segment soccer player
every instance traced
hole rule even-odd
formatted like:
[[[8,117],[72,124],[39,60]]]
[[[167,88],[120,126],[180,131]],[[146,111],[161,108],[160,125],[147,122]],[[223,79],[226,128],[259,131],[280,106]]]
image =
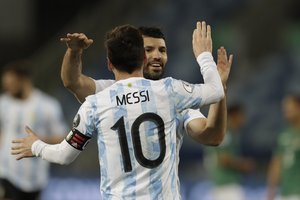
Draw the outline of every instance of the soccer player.
[[[276,149],[274,150],[272,159],[270,165],[268,176],[268,200],[274,200],[277,192],[277,188],[280,188],[279,197],[278,199],[283,200],[300,200],[300,192],[299,188],[300,182],[300,175],[299,171],[300,167],[300,92],[292,92],[285,96],[283,100],[283,111],[284,117],[287,122],[287,126],[285,130],[279,135],[278,142]]]
[[[80,102],[84,102],[85,98],[89,95],[91,95],[103,90],[114,83],[114,80],[95,80],[82,74],[82,56],[84,49],[88,48],[93,43],[92,39],[87,38],[85,34],[81,33],[74,33],[72,34],[67,34],[67,38],[62,38],[61,41],[66,42],[67,46],[68,47],[63,60],[61,71],[61,76],[64,84],[77,98]],[[188,134],[194,139],[202,144],[215,146],[220,144],[224,137],[226,126],[226,99],[224,98],[218,103],[211,105],[209,111],[207,119],[199,110],[186,109],[178,117],[177,135],[178,139],[178,152],[181,146],[184,134],[186,129]],[[167,49],[164,35],[160,29],[153,27],[140,27],[139,29],[143,36],[145,49],[147,60],[144,66],[143,74],[146,79],[157,80],[163,78],[165,66],[167,62]],[[227,60],[226,48],[222,47],[218,51],[218,55],[217,64],[225,92],[227,88],[227,82],[231,67],[233,57],[231,54]]]
[[[39,199],[39,195],[41,191],[47,183],[49,172],[49,163],[46,161],[32,158],[18,162],[10,155],[11,145],[11,141],[13,138],[25,136],[24,126],[29,125],[39,132],[39,137],[48,142],[53,143],[61,142],[65,136],[66,126],[64,122],[61,107],[58,101],[39,90],[34,87],[31,78],[31,65],[23,60],[5,65],[1,74],[4,93],[0,95],[0,170],[1,186],[4,193],[0,199],[21,200],[26,199]]]
[[[214,200],[244,200],[246,199],[241,185],[242,181],[242,173],[248,173],[254,170],[255,163],[252,159],[241,156],[240,136],[241,132],[240,131],[244,125],[245,121],[245,115],[243,106],[239,103],[235,103],[228,107],[227,132],[225,136],[224,141],[221,145],[215,148],[207,148],[208,151],[207,158],[210,162],[207,163],[208,171],[210,171],[211,178],[213,185],[212,194]]]
[[[214,103],[222,99],[224,95],[223,87],[211,54],[212,44],[210,26],[206,26],[205,22],[198,22],[193,34],[193,50],[204,76],[205,84],[194,85],[170,78],[154,81],[144,79],[142,66],[145,59],[145,54],[142,37],[138,30],[128,25],[117,27],[109,33],[106,42],[109,69],[114,73],[116,81],[113,85],[94,95],[89,96],[80,108],[74,120],[74,128],[62,143],[55,145],[49,145],[39,140],[29,128],[27,127],[28,137],[14,140],[15,144],[12,149],[12,154],[18,154],[17,159],[21,159],[25,157],[35,155],[56,163],[67,164],[76,158],[91,137],[98,137],[101,183],[100,189],[103,199],[181,199],[177,182],[176,137],[176,114],[187,108],[196,108],[209,103]]]

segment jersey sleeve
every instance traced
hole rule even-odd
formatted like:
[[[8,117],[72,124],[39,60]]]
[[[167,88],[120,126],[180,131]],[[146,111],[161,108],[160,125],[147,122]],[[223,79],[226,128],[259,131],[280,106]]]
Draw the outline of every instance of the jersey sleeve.
[[[102,79],[100,80],[94,80],[96,87],[96,89],[95,94],[105,89],[115,83],[115,80],[106,79]]]
[[[201,84],[202,92],[202,105],[206,105],[218,102],[219,101],[225,96],[224,91],[221,79],[218,72],[216,63],[215,62],[211,53],[209,52],[203,52],[197,57],[197,61],[200,67],[200,70],[204,80],[204,84]]]
[[[96,130],[94,120],[94,114],[96,106],[94,102],[90,101],[94,95],[88,97],[86,101],[82,104],[74,118],[71,132],[67,135],[66,140],[71,146],[78,150],[82,151],[88,143],[91,138],[96,134]]]
[[[69,164],[74,161],[76,157],[82,152],[72,147],[64,140],[61,143],[57,144],[48,144],[40,140],[36,140],[32,145],[31,150],[33,154],[34,155],[50,162],[59,164],[64,165],[65,165]]]
[[[188,109],[181,112],[181,113],[183,117],[184,127],[186,131],[187,124],[191,121],[191,120],[199,118],[206,118],[200,111],[199,109],[195,110],[197,109]]]
[[[203,76],[205,83],[203,84],[191,84],[187,82],[170,78],[165,79],[164,83],[171,98],[175,101],[175,105],[177,106],[177,110],[180,112],[185,109],[191,108],[195,109],[200,107],[204,105],[215,103],[221,100],[224,96],[224,92],[221,80],[217,70],[217,68],[212,56],[210,52],[204,52],[198,56],[197,60],[200,66],[201,72]]]

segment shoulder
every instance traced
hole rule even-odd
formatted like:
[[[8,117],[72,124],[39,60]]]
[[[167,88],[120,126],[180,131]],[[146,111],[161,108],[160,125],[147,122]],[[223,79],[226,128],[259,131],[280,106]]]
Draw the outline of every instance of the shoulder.
[[[98,86],[102,86],[100,87],[104,86],[108,86],[111,85],[115,83],[115,80],[109,79],[103,79],[95,80],[93,79],[97,87]]]

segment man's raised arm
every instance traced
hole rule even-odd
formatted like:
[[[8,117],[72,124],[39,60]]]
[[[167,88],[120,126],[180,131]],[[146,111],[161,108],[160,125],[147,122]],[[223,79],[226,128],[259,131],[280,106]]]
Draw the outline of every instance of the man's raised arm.
[[[201,22],[197,22],[196,28],[193,33],[193,39],[192,41],[193,51],[199,65],[204,80],[204,84],[202,86],[202,92],[203,96],[201,105],[206,105],[219,102],[224,96],[224,90],[222,84],[221,79],[218,73],[216,64],[213,59],[212,52],[212,44],[211,29],[210,25],[206,25],[205,21]]]
[[[233,57],[234,56],[230,55],[228,60],[227,55],[226,48],[222,47],[218,49],[218,56],[217,63],[218,71],[220,75],[222,82],[224,88],[225,96],[220,102],[210,105],[208,116],[207,118],[196,118],[187,123],[187,128],[188,134],[194,139],[202,144],[213,146],[219,145],[222,141],[224,137],[226,131],[227,117],[226,92],[227,88],[227,83],[232,63]]]
[[[71,91],[81,103],[85,101],[85,97],[92,94],[95,94],[96,86],[94,80],[91,78],[82,74],[82,56],[83,50],[88,48],[93,42],[93,40],[88,38],[85,34],[81,33],[74,33],[72,34],[68,33],[66,37],[59,40],[66,43],[67,47],[68,47],[63,59],[61,70],[61,78],[65,87]]]

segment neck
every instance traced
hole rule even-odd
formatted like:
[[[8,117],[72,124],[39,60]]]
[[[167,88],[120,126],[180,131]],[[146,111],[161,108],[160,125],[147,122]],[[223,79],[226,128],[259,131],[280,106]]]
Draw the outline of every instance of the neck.
[[[24,85],[22,86],[24,86],[22,90],[18,95],[14,96],[16,98],[21,100],[25,100],[30,97],[32,90],[33,89],[31,83],[24,83]]]
[[[135,71],[130,74],[126,72],[117,71],[113,74],[115,74],[115,80],[117,81],[126,79],[134,77],[143,77],[143,75],[142,70],[137,70]]]

